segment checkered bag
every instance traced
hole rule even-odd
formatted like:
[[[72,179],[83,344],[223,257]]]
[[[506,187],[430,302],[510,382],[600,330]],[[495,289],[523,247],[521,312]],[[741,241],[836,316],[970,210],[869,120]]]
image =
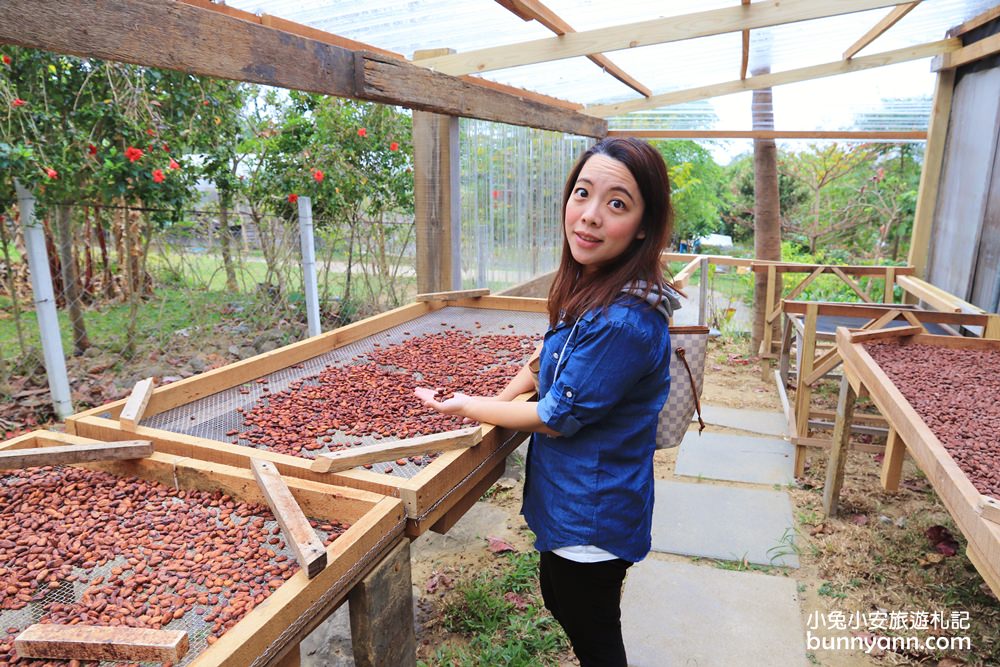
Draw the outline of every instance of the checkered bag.
[[[668,398],[660,413],[656,439],[656,449],[667,449],[679,446],[697,409],[700,427],[699,432],[705,427],[700,414],[700,397],[702,392],[709,328],[701,326],[687,326],[683,327],[670,327],[671,351],[670,369],[671,385]]]

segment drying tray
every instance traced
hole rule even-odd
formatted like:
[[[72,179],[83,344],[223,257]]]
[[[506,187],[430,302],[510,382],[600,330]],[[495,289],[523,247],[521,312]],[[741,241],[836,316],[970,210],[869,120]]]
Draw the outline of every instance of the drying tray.
[[[344,522],[350,526],[326,548],[328,566],[311,580],[300,569],[211,645],[206,642],[211,624],[192,611],[170,622],[165,628],[188,631],[190,650],[178,665],[247,667],[273,664],[339,606],[355,583],[363,578],[403,533],[404,517],[400,501],[363,491],[290,478],[286,483],[307,516],[322,520]],[[74,466],[111,473],[126,479],[141,478],[180,490],[220,491],[236,500],[267,506],[251,471],[156,452],[148,458]],[[43,598],[20,610],[0,610],[0,626],[23,629],[40,618],[46,604],[79,600],[88,582],[99,576],[107,576],[122,556],[107,563],[87,570],[73,568],[81,579],[75,582],[66,581]],[[33,448],[74,444],[97,444],[95,440],[67,434],[36,431],[0,444],[0,450]],[[293,552],[286,548],[276,552],[294,562]],[[0,471],[0,484],[9,477],[11,471]],[[265,524],[265,530],[274,528],[278,523],[272,519]],[[21,661],[17,663],[31,665],[34,661]]]
[[[75,434],[105,440],[147,439],[153,442],[156,450],[246,468],[250,456],[272,461],[283,475],[352,487],[401,498],[408,516],[407,535],[416,536],[431,528],[444,533],[475,499],[468,496],[485,491],[501,475],[505,457],[523,441],[526,434],[485,425],[482,443],[471,448],[443,453],[426,466],[389,461],[377,467],[391,467],[392,474],[360,468],[334,473],[316,473],[310,469],[312,459],[231,443],[227,433],[242,429],[242,416],[236,408],[249,408],[265,395],[264,385],[273,395],[329,366],[349,365],[356,357],[427,334],[456,331],[477,335],[516,334],[541,339],[547,327],[546,300],[515,297],[483,296],[413,303],[309,339],[155,389],[136,431],[126,431],[117,419],[126,402],[122,400],[68,417],[66,429]],[[351,439],[368,445],[376,441],[368,437]],[[377,442],[385,443],[398,438],[388,437]]]
[[[981,516],[985,497],[978,491],[935,434],[865,348],[863,338],[855,342],[850,331],[841,327],[837,332],[837,347],[844,361],[845,373],[858,396],[864,389],[905,445],[907,451],[926,476],[968,542],[967,555],[994,593],[1000,596],[1000,525]],[[1000,350],[1000,340],[919,334],[907,337],[903,345],[917,344],[956,349],[981,350]]]

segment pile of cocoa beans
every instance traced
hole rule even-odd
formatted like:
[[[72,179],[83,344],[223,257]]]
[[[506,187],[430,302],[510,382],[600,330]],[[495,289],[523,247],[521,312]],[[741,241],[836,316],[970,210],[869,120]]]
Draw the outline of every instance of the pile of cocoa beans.
[[[192,613],[209,625],[211,644],[300,568],[294,559],[280,553],[285,544],[267,506],[243,503],[219,492],[180,491],[154,482],[72,467],[40,467],[11,472],[0,478],[0,611],[22,609],[30,604],[42,609],[39,622],[161,628]],[[0,664],[37,664],[15,658],[13,639],[24,627],[0,627]],[[348,527],[339,522],[313,522],[328,545]]]
[[[464,425],[460,417],[443,415],[423,407],[412,394],[417,386],[441,388],[445,394],[457,392],[479,395],[496,395],[519,370],[533,351],[536,341],[530,336],[506,335],[477,335],[451,330],[412,338],[400,344],[384,347],[377,344],[371,353],[353,358],[351,365],[325,368],[321,373],[291,383],[286,391],[274,393],[243,414],[243,427],[232,432],[234,444],[245,444],[277,452],[312,458],[321,451],[335,451],[359,444],[358,438],[405,438],[460,428]],[[412,457],[410,461],[419,465],[431,460],[427,457]]]
[[[1000,499],[1000,351],[962,349],[916,344],[901,346],[893,341],[867,344],[866,349],[941,442],[954,460],[980,493]]]

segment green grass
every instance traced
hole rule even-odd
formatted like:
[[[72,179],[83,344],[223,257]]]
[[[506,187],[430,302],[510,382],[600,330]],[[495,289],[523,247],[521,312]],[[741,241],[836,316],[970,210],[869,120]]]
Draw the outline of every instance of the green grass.
[[[444,623],[447,630],[461,635],[464,641],[447,643],[438,648],[431,662],[421,664],[477,667],[481,665],[523,666],[556,664],[558,654],[569,645],[559,625],[545,609],[536,592],[537,582],[538,552],[505,554],[496,567],[479,572],[474,578],[459,585],[454,598],[444,609]],[[521,611],[504,596],[510,593],[518,594],[527,604]]]

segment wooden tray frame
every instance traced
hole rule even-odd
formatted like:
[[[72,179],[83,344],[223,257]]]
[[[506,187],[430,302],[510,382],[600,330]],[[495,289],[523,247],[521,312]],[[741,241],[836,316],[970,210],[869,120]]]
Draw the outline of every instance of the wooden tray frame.
[[[848,382],[856,395],[868,394],[896,433],[897,438],[925,474],[968,542],[967,555],[994,593],[1000,596],[1000,525],[986,519],[980,513],[981,502],[984,497],[973,485],[936,436],[860,342],[854,342],[852,332],[840,327],[837,331],[837,346],[843,359]],[[1000,340],[918,334],[907,339],[902,345],[919,344],[973,350],[1000,350]],[[887,453],[883,462],[886,466],[902,464],[901,452]]]
[[[287,651],[295,651],[299,642],[344,601],[351,589],[402,535],[404,515],[400,501],[365,491],[322,484],[306,480],[286,479],[289,488],[308,516],[347,521],[351,526],[327,548],[328,566],[311,580],[302,569],[290,578],[191,662],[189,667],[245,667],[252,664],[275,664]],[[145,459],[78,465],[90,469],[103,470],[119,476],[136,477],[186,489],[219,490],[238,499],[267,505],[251,471],[157,452]],[[74,435],[35,430],[0,444],[0,450],[80,444],[95,444],[99,441]],[[352,573],[354,567],[373,552],[377,552],[366,567]]]
[[[502,473],[505,459],[527,436],[508,429],[485,425],[483,441],[472,448],[443,453],[411,479],[397,478],[365,470],[353,470],[334,473],[317,473],[310,470],[310,459],[157,429],[139,426],[135,431],[124,431],[117,418],[127,401],[121,400],[67,417],[67,430],[73,434],[108,441],[137,439],[152,440],[157,451],[245,468],[251,456],[273,462],[283,475],[365,490],[402,499],[408,517],[406,535],[415,538],[430,528],[445,533],[461,515],[450,511],[469,493],[476,491],[490,476],[495,481]],[[482,296],[420,302],[404,306],[293,344],[157,388],[153,392],[145,411],[147,417],[266,375],[449,306],[541,313],[547,312],[546,300],[520,297]],[[532,395],[524,394],[515,400],[528,400]],[[110,413],[111,418],[99,417],[102,413]]]

